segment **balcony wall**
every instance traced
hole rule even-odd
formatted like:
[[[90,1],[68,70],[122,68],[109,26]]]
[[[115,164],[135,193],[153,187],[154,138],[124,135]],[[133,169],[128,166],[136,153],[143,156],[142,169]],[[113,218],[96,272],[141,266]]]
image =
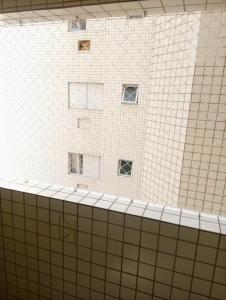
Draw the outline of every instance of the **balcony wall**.
[[[71,189],[55,185],[50,186],[33,182],[1,182],[0,202],[0,299],[108,299],[123,299],[134,300],[155,299],[192,300],[217,299],[221,300],[225,299],[226,289],[225,281],[226,271],[226,218],[200,213],[182,209],[176,209],[156,204],[141,202],[100,193],[90,193],[81,190],[76,192]]]

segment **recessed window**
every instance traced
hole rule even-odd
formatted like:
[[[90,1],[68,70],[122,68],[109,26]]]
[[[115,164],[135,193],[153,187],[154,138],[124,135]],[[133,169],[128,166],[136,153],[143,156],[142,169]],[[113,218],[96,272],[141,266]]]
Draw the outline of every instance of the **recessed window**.
[[[138,101],[138,85],[123,85],[123,89],[122,102],[125,103],[132,104],[136,104]]]
[[[82,129],[89,129],[90,127],[90,120],[86,118],[78,118],[77,123],[77,128]]]
[[[120,175],[131,176],[132,174],[132,167],[133,163],[132,161],[124,160],[119,160],[118,167],[118,174]]]
[[[69,92],[69,108],[82,109],[87,109],[102,110],[103,108],[104,88],[104,84],[100,83],[69,83],[68,90],[69,88],[68,94]]]
[[[98,156],[82,154],[74,153],[68,153],[68,164],[69,174],[78,174],[83,175],[89,177],[95,178],[99,177],[100,159],[100,157]]]
[[[86,21],[85,19],[75,18],[77,19],[68,22],[68,30],[71,32],[77,31],[86,30]]]
[[[91,45],[90,40],[82,40],[78,42],[78,50],[81,51],[89,51],[90,49],[90,43]]]
[[[83,155],[81,154],[72,153],[68,153],[69,172],[70,173],[78,174],[82,174],[83,172]]]

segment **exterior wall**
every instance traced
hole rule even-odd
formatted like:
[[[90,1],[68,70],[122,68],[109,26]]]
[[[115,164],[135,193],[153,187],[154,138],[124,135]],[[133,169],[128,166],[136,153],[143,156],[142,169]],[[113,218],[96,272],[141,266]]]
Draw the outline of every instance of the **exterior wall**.
[[[146,109],[149,93],[152,39],[152,18],[132,20],[120,19],[89,20],[87,26],[87,30],[79,32],[67,32],[67,23],[40,24],[28,26],[1,27],[0,32],[1,39],[5,41],[0,47],[0,86],[1,94],[0,127],[1,145],[0,152],[0,177],[22,177],[40,181],[61,184],[75,187],[77,183],[88,185],[89,190],[106,192],[134,198],[138,197],[141,177],[141,160],[143,148]],[[103,111],[68,109],[68,82],[95,82],[104,83],[104,107]],[[68,175],[68,152],[100,156],[100,179],[95,179],[73,174]],[[139,96],[138,105],[127,105],[121,103],[122,91],[122,84],[139,84]],[[133,173],[132,177],[117,176],[118,159],[127,159],[133,161]],[[76,48],[79,39],[91,39],[91,53],[79,53]],[[86,118],[90,120],[90,129],[86,130],[77,128],[78,118]]]
[[[225,131],[226,109],[226,77],[225,68],[226,42],[225,31],[226,33],[225,13],[220,12],[202,13],[195,69],[194,83],[193,85],[188,125],[184,155],[179,197],[179,206],[191,208],[196,210],[221,214],[226,214],[226,190],[225,186],[226,178],[226,140]]]
[[[30,182],[23,184],[0,182],[0,298],[13,300],[18,299],[65,299],[69,300],[76,299],[104,299],[147,300],[151,299],[194,300],[200,299],[207,300],[224,300],[226,292],[225,278],[226,274],[226,218],[205,215],[186,210],[174,209],[158,205],[151,205],[147,203],[122,199],[112,196],[94,193],[73,192],[68,188],[53,186],[48,187]]]
[[[225,215],[225,114],[225,12],[218,11],[210,13],[175,14],[130,20],[124,18],[116,19],[88,20],[87,31],[75,32],[67,32],[67,23],[40,24],[24,26],[0,27],[0,35],[4,41],[0,47],[0,88],[1,92],[0,129],[1,142],[0,153],[0,177],[23,177],[31,179],[72,186],[88,186],[88,189],[175,206],[193,208],[200,211],[211,212]],[[75,81],[104,83],[104,111],[95,111],[68,109],[67,84]],[[68,174],[68,152],[101,156],[100,179]],[[139,84],[139,105],[121,105],[122,84]],[[125,177],[117,175],[118,159],[133,160],[133,177]],[[77,42],[81,39],[91,39],[91,53],[77,53]],[[90,129],[77,128],[78,118],[89,119]]]
[[[155,18],[154,29],[154,40],[152,52],[151,81],[150,79],[150,100],[148,104],[147,123],[146,129],[142,181],[142,198],[153,202],[164,203],[175,206],[178,202],[180,183],[180,178],[183,160],[183,156],[192,87],[196,54],[196,50],[200,21],[200,14],[183,14],[181,15],[168,15]]]

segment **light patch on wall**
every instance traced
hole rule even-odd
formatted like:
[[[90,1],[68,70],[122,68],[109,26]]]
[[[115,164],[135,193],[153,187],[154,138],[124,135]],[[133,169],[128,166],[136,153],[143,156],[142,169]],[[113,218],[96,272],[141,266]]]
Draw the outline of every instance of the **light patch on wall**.
[[[78,118],[77,121],[77,128],[82,129],[89,129],[91,124],[89,123],[91,123],[89,119],[85,118]]]

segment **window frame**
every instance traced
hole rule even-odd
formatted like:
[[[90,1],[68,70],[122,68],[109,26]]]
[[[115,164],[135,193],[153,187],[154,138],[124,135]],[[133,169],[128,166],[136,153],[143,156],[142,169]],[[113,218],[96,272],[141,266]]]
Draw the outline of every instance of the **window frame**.
[[[83,154],[68,152],[68,174],[83,175]],[[75,166],[76,172],[72,172],[72,156],[74,155],[76,160],[76,164]]]
[[[122,96],[121,103],[126,104],[133,105],[137,105],[138,103],[138,93],[139,85],[137,84],[123,84]],[[126,101],[124,100],[125,96],[126,88],[128,87],[135,87],[136,89],[136,97],[134,102],[130,101]]]
[[[102,82],[75,82],[70,81],[69,80],[67,89],[68,91],[68,109],[84,110],[93,111],[102,111],[105,109],[105,105],[104,101],[105,97],[105,84]],[[71,91],[70,89],[73,84],[84,84],[86,87],[85,103],[85,107],[72,107],[71,104]],[[88,87],[92,85],[102,85],[103,89],[103,98],[100,100],[102,101],[101,108],[96,108],[90,107],[88,96],[89,89],[90,88]]]
[[[85,31],[86,29],[86,19],[81,19],[77,17],[78,18],[76,18],[72,20],[68,21],[68,32],[76,32]],[[79,26],[75,27],[75,23],[79,23],[77,24],[81,25],[79,29]]]
[[[118,159],[118,168],[117,172],[118,176],[132,177],[133,175],[133,162],[132,160],[124,159]],[[131,162],[132,163],[131,168],[131,172],[130,176],[129,174],[121,174],[120,171],[122,169],[121,165],[121,161]]]
[[[100,172],[101,156],[89,154],[84,154],[72,152],[68,152],[68,174],[71,175],[80,175],[84,177],[93,178],[97,179],[100,178]],[[77,172],[72,172],[72,159],[73,155],[75,157],[75,161],[74,168]],[[90,164],[90,158],[91,160],[91,169],[90,166],[87,169],[87,164]],[[92,168],[94,162],[94,164],[95,168],[93,170]],[[90,173],[94,173],[94,175],[92,174]]]

